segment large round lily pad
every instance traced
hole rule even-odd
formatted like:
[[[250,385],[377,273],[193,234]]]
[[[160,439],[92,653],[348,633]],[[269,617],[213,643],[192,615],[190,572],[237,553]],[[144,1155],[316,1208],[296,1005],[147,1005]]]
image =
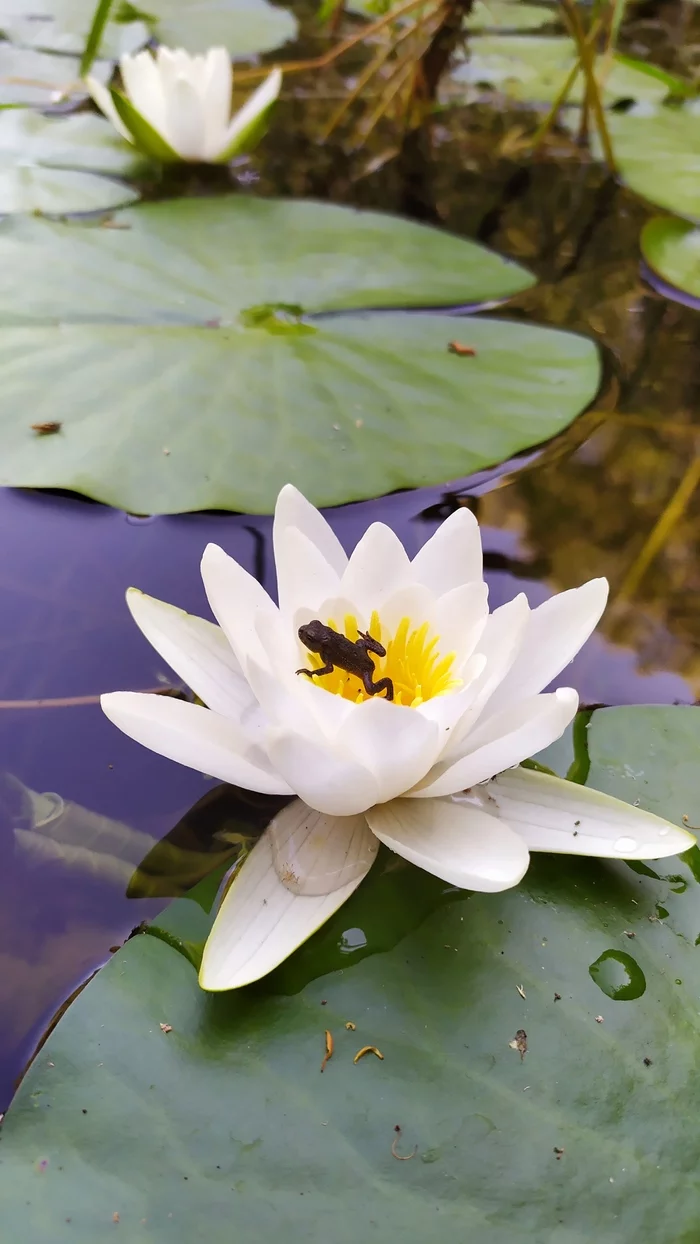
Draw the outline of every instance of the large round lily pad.
[[[450,79],[451,87],[464,88],[470,98],[478,85],[489,85],[518,100],[536,103],[552,103],[558,97],[577,58],[574,41],[563,36],[508,35],[480,35],[470,39],[468,58],[456,68]],[[667,96],[669,88],[667,77],[647,72],[645,66],[636,64],[628,58],[613,55],[610,60],[599,58],[597,76],[605,104],[609,105],[623,99],[659,101]],[[580,71],[567,102],[574,104],[583,102],[585,87],[583,75]]]
[[[210,46],[223,45],[229,49],[233,58],[248,57],[274,48],[295,37],[297,24],[292,14],[263,0],[156,0],[128,5],[115,0],[113,18],[106,30],[101,51],[103,55],[116,55],[139,48],[152,34],[160,42],[173,47],[182,46],[192,53],[207,50]],[[92,0],[3,0],[0,10],[0,27],[9,37],[52,51],[83,53],[95,6]]]
[[[135,512],[169,512],[217,506],[266,513],[285,480],[292,480],[318,503],[332,504],[458,477],[553,436],[592,399],[599,381],[596,347],[586,338],[522,324],[395,312],[356,315],[357,309],[475,302],[498,298],[531,284],[531,275],[472,242],[388,216],[302,202],[267,201],[238,196],[148,205],[120,214],[118,229],[26,222],[0,234],[0,367],[0,484],[69,487]],[[60,420],[60,432],[37,439],[29,425]],[[473,356],[450,352],[452,339],[475,350]]]
[[[641,246],[643,255],[650,268],[665,282],[695,299],[700,298],[700,229],[689,222],[675,217],[655,217],[644,226],[641,236]]]
[[[627,113],[610,116],[609,125],[616,160],[621,177],[632,190],[653,203],[696,221],[700,220],[700,105],[695,101],[681,106],[640,107]]]
[[[693,1241],[700,1216],[697,1050],[700,965],[695,944],[700,917],[696,847],[685,858],[651,866],[540,856],[519,888],[502,895],[461,895],[387,855],[334,920],[267,982],[230,996],[204,997],[190,960],[209,923],[195,901],[179,900],[160,921],[164,935],[131,939],[78,998],[38,1056],[4,1122],[0,1152],[0,1194],[8,1239],[101,1244],[120,1231],[136,1244],[188,1244],[204,1232],[212,1244],[258,1244],[282,1229],[290,1244],[310,1240],[451,1244],[472,1236],[485,1244],[658,1243],[659,1222],[668,1241]],[[700,804],[698,709],[631,709],[597,713],[588,734],[589,782],[627,793],[677,821]],[[320,1075],[327,1028],[335,1039],[334,1055]],[[357,1062],[353,1056],[367,1044],[381,1051]]]
[[[33,212],[56,214],[90,211],[120,206],[138,199],[138,193],[124,183],[96,175],[89,170],[119,173],[128,173],[137,163],[134,152],[116,133],[109,123],[91,114],[81,114],[64,118],[48,118],[29,109],[20,108],[0,111],[0,213]]]

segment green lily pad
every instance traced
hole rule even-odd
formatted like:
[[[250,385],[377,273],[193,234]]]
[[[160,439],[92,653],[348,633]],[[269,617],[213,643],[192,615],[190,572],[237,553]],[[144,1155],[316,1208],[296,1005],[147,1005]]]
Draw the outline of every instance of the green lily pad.
[[[557,98],[577,58],[575,44],[569,37],[560,36],[482,35],[469,40],[469,59],[458,65],[450,79],[451,87],[466,88],[467,99],[472,98],[481,84],[490,86],[513,98],[526,102],[551,103]],[[659,101],[665,98],[669,89],[667,81],[636,66],[630,59],[613,55],[609,63],[601,58],[599,62],[598,78],[605,103],[610,105],[622,99]],[[567,100],[573,104],[582,103],[585,89],[583,76],[580,72]]]
[[[143,5],[125,5],[116,0],[115,18],[107,25],[101,53],[114,56],[136,50],[152,35],[160,42],[173,47],[182,46],[192,53],[205,51],[213,45],[225,45],[235,58],[250,57],[277,47],[296,36],[297,21],[286,9],[274,7],[265,0],[155,0]],[[10,38],[53,51],[83,53],[95,6],[92,0],[4,0],[0,7],[0,26]]]
[[[28,48],[16,47],[8,42],[0,42],[0,105],[19,104],[45,107],[67,98],[74,100],[85,98],[88,93],[80,81],[79,60],[73,56],[54,55]],[[95,62],[91,71],[100,81],[107,82],[112,72],[111,64],[104,62]]]
[[[83,212],[117,207],[136,200],[139,196],[131,187],[86,170],[125,173],[133,169],[137,163],[132,149],[117,136],[111,124],[91,114],[82,114],[64,118],[48,118],[29,109],[20,108],[0,111],[0,213],[35,212],[57,215],[70,212]]]
[[[452,304],[498,298],[532,284],[531,275],[472,242],[388,216],[305,202],[275,201],[236,196],[147,205],[120,214],[118,230],[18,221],[0,236],[0,366],[4,367],[0,404],[0,484],[69,487],[135,512],[171,512],[214,507],[270,512],[280,486],[290,478],[319,504],[335,504],[400,488],[451,479],[508,457],[559,432],[592,398],[600,380],[597,351],[586,338],[530,325],[397,312],[356,315],[358,308]],[[59,435],[36,438],[28,425],[53,419],[63,423]],[[459,357],[447,348],[453,337],[475,348],[475,357]]]
[[[622,180],[635,192],[651,202],[695,221],[700,220],[700,104],[694,102],[679,106],[640,107],[625,114],[612,115],[608,122],[616,160]]]
[[[499,29],[518,30],[537,29],[556,19],[556,10],[542,5],[528,3],[524,0],[476,0],[469,15],[464,22],[465,29]],[[387,0],[349,0],[346,5],[347,11],[362,14],[374,19],[389,11],[392,6]],[[417,9],[407,16],[405,21],[415,21],[421,16],[423,9]]]
[[[700,229],[689,222],[675,217],[655,217],[644,226],[641,235],[641,247],[644,258],[652,270],[671,285],[695,298],[700,298]]]
[[[258,1244],[284,1225],[285,1240],[354,1244],[359,1239],[448,1244],[467,1233],[485,1244],[542,1244],[543,1240],[657,1243],[660,1220],[666,1240],[693,1241],[700,1212],[700,1189],[692,1175],[700,1158],[697,1066],[700,908],[695,848],[682,859],[647,865],[537,857],[520,888],[501,895],[460,895],[386,854],[343,910],[267,982],[232,995],[208,997],[199,992],[191,959],[209,924],[201,906],[186,898],[171,906],[154,935],[132,938],[71,1006],[30,1069],[3,1124],[0,1190],[7,1238],[93,1244],[114,1240],[115,1225],[137,1244],[188,1244],[205,1230],[210,1244],[229,1244],[233,1222],[239,1244]],[[588,732],[589,782],[627,793],[670,818],[699,806],[700,711],[694,707],[598,711]],[[321,1076],[325,1029],[332,1031],[335,1049]],[[355,1065],[354,1054],[370,1044],[384,1056],[369,1054]]]

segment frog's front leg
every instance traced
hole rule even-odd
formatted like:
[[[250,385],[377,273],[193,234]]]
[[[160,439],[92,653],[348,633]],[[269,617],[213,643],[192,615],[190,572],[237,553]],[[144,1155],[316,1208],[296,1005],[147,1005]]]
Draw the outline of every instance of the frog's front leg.
[[[363,685],[368,695],[372,696],[386,690],[386,700],[393,701],[394,697],[394,691],[393,680],[387,676],[374,682],[372,672],[366,671],[362,676]]]
[[[298,675],[302,674],[312,678],[329,674],[333,672],[335,667],[332,662],[329,662],[320,668],[315,670],[311,670],[307,668],[301,668],[294,671]]]
[[[357,642],[359,646],[365,649],[365,651],[371,652],[380,657],[386,656],[386,649],[379,641],[375,639],[368,633],[358,632],[359,638]]]

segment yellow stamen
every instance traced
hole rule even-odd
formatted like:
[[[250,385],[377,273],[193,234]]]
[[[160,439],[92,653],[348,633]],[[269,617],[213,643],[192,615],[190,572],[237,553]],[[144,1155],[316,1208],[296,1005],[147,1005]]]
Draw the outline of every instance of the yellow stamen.
[[[462,680],[453,676],[454,651],[444,654],[439,651],[440,636],[431,634],[428,622],[412,629],[409,617],[402,618],[393,636],[382,625],[378,613],[373,611],[367,632],[386,648],[386,657],[371,656],[375,669],[374,680],[390,677],[394,686],[394,703],[415,708],[425,701],[455,690],[462,685]],[[323,688],[358,703],[371,698],[358,677],[337,668],[332,673],[315,680]],[[342,631],[353,643],[358,639],[359,629],[355,615],[345,615]],[[318,669],[325,663],[318,655],[308,653],[308,663],[311,668]],[[333,618],[328,618],[327,625],[337,631],[341,629]]]

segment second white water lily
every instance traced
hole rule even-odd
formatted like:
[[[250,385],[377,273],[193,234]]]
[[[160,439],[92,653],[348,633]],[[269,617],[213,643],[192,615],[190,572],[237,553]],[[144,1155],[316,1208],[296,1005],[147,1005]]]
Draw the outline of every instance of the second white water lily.
[[[230,55],[224,47],[211,48],[205,55],[192,56],[182,49],[171,49],[160,46],[153,55],[148,51],[123,56],[119,62],[124,90],[109,89],[93,77],[86,78],[86,84],[96,104],[123,136],[150,157],[165,162],[227,163],[237,155],[252,150],[265,131],[270,111],[280,91],[282,76],[279,69],[273,70],[240,110],[232,115],[232,69]]]
[[[151,643],[208,707],[135,692],[102,696],[103,711],[127,734],[165,756],[247,789],[297,797],[272,821],[226,892],[204,952],[200,981],[207,990],[231,989],[270,972],[341,906],[371,868],[380,843],[455,886],[493,892],[516,885],[527,869],[531,849],[622,858],[658,858],[687,849],[695,840],[686,831],[605,795],[532,770],[512,768],[558,738],[575,715],[579,701],[575,690],[542,691],[574,657],[597,623],[607,600],[607,582],[598,578],[531,611],[523,594],[489,614],[478,525],[469,511],[460,508],[447,520],[411,562],[394,532],[378,523],[368,529],[349,559],[323,517],[290,485],[278,498],[273,532],[280,607],[247,572],[215,545],[207,546],[202,561],[203,581],[218,627],[131,589],[127,598],[134,618]]]

